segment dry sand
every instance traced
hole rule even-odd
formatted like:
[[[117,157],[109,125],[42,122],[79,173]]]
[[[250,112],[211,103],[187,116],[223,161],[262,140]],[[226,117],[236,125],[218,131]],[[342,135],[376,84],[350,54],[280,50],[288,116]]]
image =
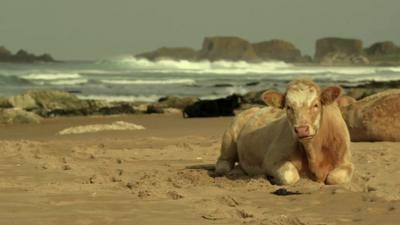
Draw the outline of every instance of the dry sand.
[[[213,178],[212,167],[218,155],[221,134],[232,118],[183,119],[178,115],[135,115],[129,116],[60,118],[46,120],[37,125],[9,125],[0,127],[0,224],[55,224],[59,225],[90,224],[97,225],[112,224],[247,224],[284,225],[361,224],[400,224],[400,143],[352,143],[353,159],[357,169],[352,184],[340,186],[326,186],[303,178],[297,185],[284,187],[288,190],[301,193],[297,195],[279,196],[271,193],[281,187],[270,184],[264,177],[251,178],[244,175],[237,169],[228,177]],[[111,123],[116,121],[123,121],[144,126],[145,130],[107,131],[93,133],[58,135],[61,130],[76,126]]]

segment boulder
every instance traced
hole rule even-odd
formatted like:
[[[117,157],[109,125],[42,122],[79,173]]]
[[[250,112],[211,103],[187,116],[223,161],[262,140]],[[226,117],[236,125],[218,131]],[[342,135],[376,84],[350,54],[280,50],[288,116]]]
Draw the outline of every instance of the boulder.
[[[182,98],[174,96],[168,96],[161,98],[158,100],[158,104],[162,106],[164,108],[172,108],[183,109],[189,105],[190,105],[199,100],[199,98],[197,97],[182,97]]]
[[[243,39],[236,37],[206,37],[203,42],[202,48],[199,53],[198,58],[201,60],[211,60],[209,61],[223,60],[240,61],[238,60],[250,61],[258,59],[257,55],[251,44],[247,41]]]
[[[128,113],[133,113],[135,112],[133,104],[121,102],[109,102],[97,100],[81,100],[76,95],[66,92],[54,90],[31,90],[19,95],[8,98],[13,108],[18,108],[33,112],[43,117],[85,115],[97,114],[106,115]]]
[[[29,93],[25,93],[15,96],[11,96],[8,100],[12,107],[27,110],[32,110],[38,108],[38,106],[35,100]]]
[[[135,57],[140,58],[144,58],[153,61],[163,59],[184,60],[191,60],[191,61],[195,60],[197,55],[197,51],[191,48],[180,47],[176,48],[171,48],[163,47],[151,52],[147,52],[136,55]]]
[[[16,108],[13,108],[9,109],[0,109],[0,124],[17,124],[36,123],[40,123],[40,122],[42,118],[34,113],[25,111],[26,110]]]
[[[159,99],[158,102],[151,104],[147,105],[145,112],[146,113],[162,113],[176,111],[172,109],[182,110],[188,106],[193,104],[194,103],[200,99],[197,97],[182,97],[182,98],[174,96],[167,96]]]
[[[353,64],[355,63],[360,64],[364,64],[369,63],[363,55],[362,57],[363,45],[362,40],[355,39],[333,38],[324,38],[317,40],[316,45],[314,60],[319,63],[328,64]]]
[[[0,97],[0,108],[13,108],[13,106],[10,101],[9,98],[5,97]]]
[[[151,104],[147,106],[146,113],[150,114],[155,113],[159,113],[157,114],[164,113],[164,108],[162,106],[155,104]]]
[[[89,104],[85,101],[81,100],[74,95],[66,92],[53,90],[33,90],[22,94],[21,98],[25,100],[20,102],[27,103],[32,103],[32,105],[24,105],[20,108],[30,110],[44,117],[47,117],[59,115],[88,115]],[[17,99],[20,96],[16,96]],[[29,106],[29,108],[26,107]]]
[[[347,124],[352,141],[400,141],[400,90],[396,89],[380,92],[353,103],[345,107],[341,108],[342,114]]]
[[[300,50],[295,47],[292,43],[286,41],[280,40],[269,40],[271,41],[266,41],[252,44],[253,47],[257,55],[260,59],[267,60],[278,60],[288,62],[294,62],[300,59],[301,58],[301,54]]]

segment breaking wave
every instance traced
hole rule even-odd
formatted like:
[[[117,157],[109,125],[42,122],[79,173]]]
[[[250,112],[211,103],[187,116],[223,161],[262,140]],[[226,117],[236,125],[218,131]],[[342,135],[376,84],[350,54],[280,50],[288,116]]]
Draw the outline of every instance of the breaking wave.
[[[21,77],[25,78],[23,79],[32,80],[60,80],[73,79],[77,79],[81,78],[81,75],[77,73],[51,73],[47,74],[41,73],[32,73]]]
[[[182,84],[193,85],[197,82],[195,80],[191,79],[170,79],[166,80],[101,80],[102,83],[111,84],[122,84],[120,85],[127,84],[139,84],[137,85],[146,84],[153,84],[151,85],[157,84],[161,85],[178,84]]]
[[[242,61],[199,61],[195,62],[186,60],[175,60],[165,59],[157,61],[150,61],[146,59],[131,57],[120,58],[102,61],[102,63],[110,64],[110,63],[127,69],[138,70],[142,72],[173,73],[211,74],[222,74],[232,75],[251,74],[274,75],[309,74],[307,75],[324,74],[359,75],[376,74],[380,72],[400,72],[400,68],[396,67],[392,67],[383,69],[378,67],[347,67],[311,66],[299,66],[279,61],[263,62],[254,62],[254,63]]]

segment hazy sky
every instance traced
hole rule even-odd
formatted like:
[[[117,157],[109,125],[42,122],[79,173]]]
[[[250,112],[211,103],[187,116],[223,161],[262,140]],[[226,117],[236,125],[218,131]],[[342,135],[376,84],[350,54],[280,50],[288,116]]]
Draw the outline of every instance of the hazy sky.
[[[239,36],[254,42],[278,38],[291,41],[305,53],[313,54],[315,41],[319,37],[333,36],[361,38],[366,46],[376,41],[390,40],[400,45],[400,0],[233,0],[0,0],[0,43],[13,51],[23,48],[35,53],[49,52],[57,59],[94,59],[152,50],[162,46],[184,46],[200,48],[203,37],[225,35]]]

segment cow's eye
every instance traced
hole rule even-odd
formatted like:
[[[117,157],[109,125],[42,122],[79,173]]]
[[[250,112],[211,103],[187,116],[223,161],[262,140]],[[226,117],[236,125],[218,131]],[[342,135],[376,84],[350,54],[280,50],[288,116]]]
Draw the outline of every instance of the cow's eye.
[[[318,108],[319,106],[320,105],[316,104],[315,103],[314,108]]]

